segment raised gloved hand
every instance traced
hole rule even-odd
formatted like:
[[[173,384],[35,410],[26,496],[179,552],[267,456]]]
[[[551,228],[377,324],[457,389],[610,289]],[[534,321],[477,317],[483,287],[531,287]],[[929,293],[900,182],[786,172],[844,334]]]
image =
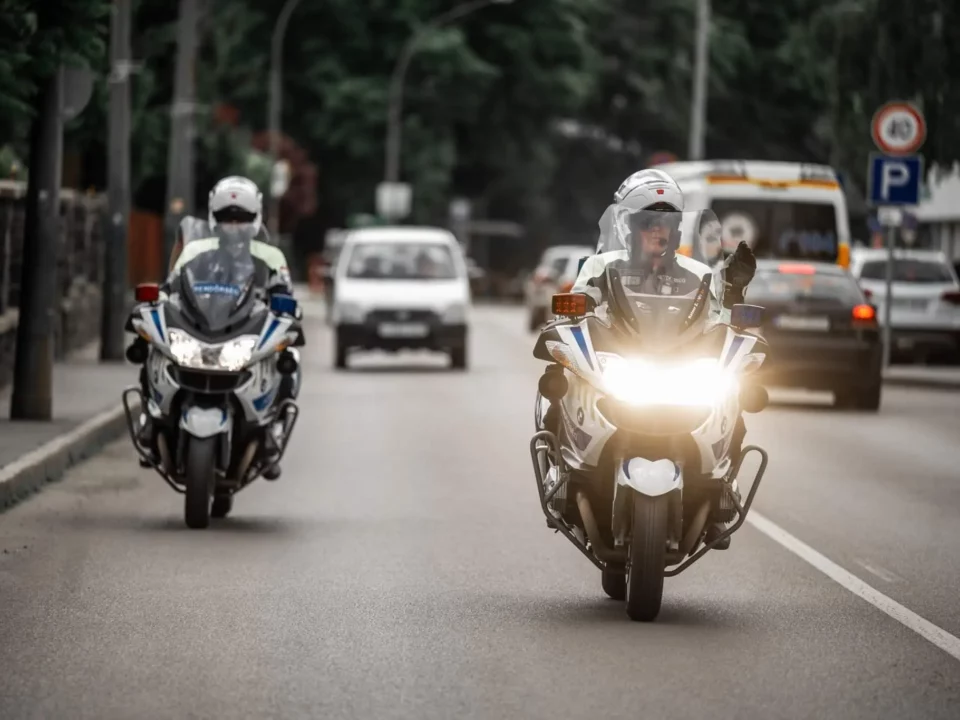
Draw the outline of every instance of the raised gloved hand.
[[[726,282],[733,287],[742,290],[751,282],[755,274],[757,265],[754,253],[746,242],[741,241],[729,261],[725,272],[726,276]]]

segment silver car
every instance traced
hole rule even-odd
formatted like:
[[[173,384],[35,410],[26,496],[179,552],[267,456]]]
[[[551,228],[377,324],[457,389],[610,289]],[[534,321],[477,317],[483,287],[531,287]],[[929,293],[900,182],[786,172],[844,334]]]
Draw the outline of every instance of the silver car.
[[[938,355],[948,356],[955,360],[960,354],[960,282],[954,269],[944,253],[930,250],[895,250],[892,290],[891,323],[893,343],[892,355],[909,357],[915,360],[926,361]],[[878,320],[882,324],[885,319],[887,249],[856,248],[852,251],[850,270],[877,309]]]
[[[552,309],[552,296],[557,293],[569,291],[576,279],[581,258],[593,255],[595,251],[594,247],[565,245],[551,247],[546,249],[535,271],[526,282],[525,291],[526,304],[529,315],[529,329],[534,332],[553,318]]]

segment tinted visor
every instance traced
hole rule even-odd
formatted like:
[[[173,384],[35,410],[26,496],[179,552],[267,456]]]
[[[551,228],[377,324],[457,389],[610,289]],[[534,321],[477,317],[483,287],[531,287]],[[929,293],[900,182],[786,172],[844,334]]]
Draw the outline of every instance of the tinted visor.
[[[253,223],[256,219],[256,214],[235,206],[229,206],[213,213],[213,216],[217,224],[236,223],[241,223],[246,224]]]

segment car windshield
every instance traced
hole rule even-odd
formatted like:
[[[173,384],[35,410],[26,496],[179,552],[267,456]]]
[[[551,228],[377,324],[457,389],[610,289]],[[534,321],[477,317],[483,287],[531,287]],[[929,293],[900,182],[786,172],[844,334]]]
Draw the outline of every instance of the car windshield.
[[[357,244],[352,251],[347,270],[347,278],[378,280],[452,280],[458,278],[452,254],[448,246],[436,243],[385,243],[367,242]]]
[[[906,259],[895,259],[893,270],[893,280],[897,282],[920,283],[956,283],[951,267],[946,263],[938,260]],[[865,261],[860,274],[862,279],[871,280],[885,280],[887,272],[887,259]]]
[[[711,208],[720,220],[722,227],[722,246],[725,251],[732,252],[741,241],[745,241],[758,257],[786,258],[813,261],[836,262],[839,250],[836,210],[832,204],[773,200],[743,200],[725,199],[712,201]]]
[[[826,302],[839,305],[855,305],[865,302],[862,293],[853,278],[843,274],[833,273],[810,273],[771,271],[759,270],[746,291],[746,302],[762,305],[765,303],[774,302],[809,300]]]

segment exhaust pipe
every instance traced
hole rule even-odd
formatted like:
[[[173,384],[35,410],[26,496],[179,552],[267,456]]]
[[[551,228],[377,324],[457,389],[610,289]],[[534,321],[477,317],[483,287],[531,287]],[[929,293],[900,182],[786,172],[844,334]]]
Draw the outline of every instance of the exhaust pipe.
[[[699,508],[677,551],[668,554],[667,559],[667,564],[674,564],[679,562],[691,552],[704,531],[709,514],[710,509],[710,505],[709,501],[704,501]]]
[[[259,445],[259,441],[255,439],[249,442],[238,467],[237,476],[237,483],[242,486],[244,482],[247,473],[252,463]]]
[[[603,541],[588,498],[582,491],[577,491],[574,496],[582,519],[587,536],[593,551],[597,558],[606,563],[619,565],[626,564],[626,552],[609,548]]]

